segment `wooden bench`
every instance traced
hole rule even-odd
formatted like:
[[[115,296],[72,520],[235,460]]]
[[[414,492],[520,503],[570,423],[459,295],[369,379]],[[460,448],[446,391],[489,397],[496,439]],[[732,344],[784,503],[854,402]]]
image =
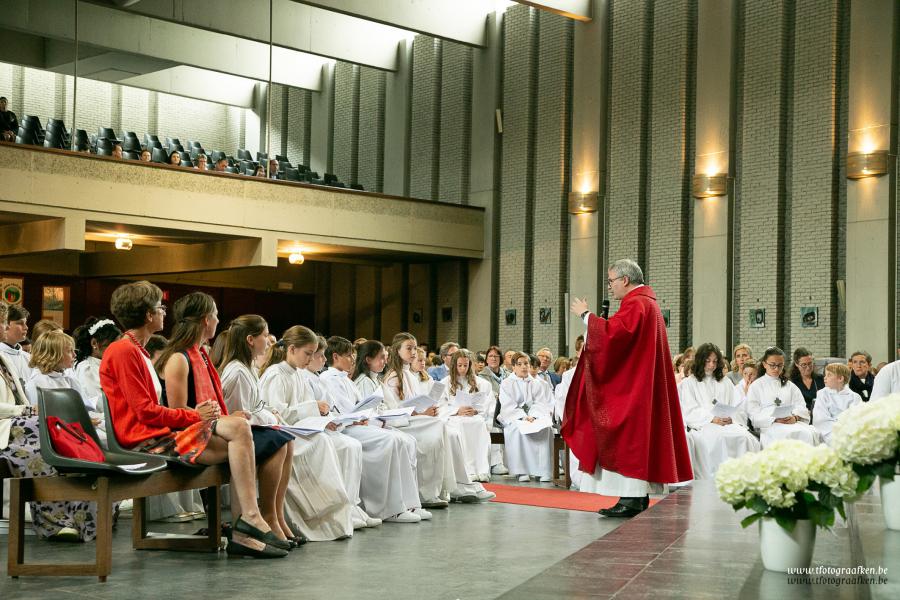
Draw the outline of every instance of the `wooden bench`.
[[[558,432],[554,432],[552,443],[552,450],[553,456],[551,477],[554,484],[567,490],[571,487],[570,464],[570,458],[568,448],[563,438]],[[502,445],[506,442],[502,431],[493,431],[490,433],[491,439],[491,444],[497,444]],[[564,473],[561,478],[559,471],[559,453],[564,451],[563,465],[564,463]]]
[[[59,576],[78,576],[95,575],[103,583],[111,572],[113,502],[134,498],[132,530],[133,549],[195,551],[214,552],[218,550],[221,532],[220,486],[229,483],[229,471],[226,463],[201,469],[172,467],[143,477],[116,474],[104,475],[68,475],[34,478],[11,478],[10,483],[10,514],[8,544],[8,575],[15,578],[22,575]],[[67,500],[93,501],[97,503],[97,522],[96,557],[93,563],[24,563],[24,508],[27,501],[63,501]],[[146,511],[146,497],[199,488],[207,488],[208,512],[208,536],[160,534],[147,532]]]

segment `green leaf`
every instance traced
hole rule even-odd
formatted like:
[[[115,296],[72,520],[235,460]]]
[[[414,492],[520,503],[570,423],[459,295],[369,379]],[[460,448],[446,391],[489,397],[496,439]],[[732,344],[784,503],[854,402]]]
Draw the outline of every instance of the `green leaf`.
[[[796,523],[794,519],[780,515],[776,515],[775,518],[777,523],[784,529],[789,533],[792,533],[795,527]]]
[[[843,519],[845,520],[847,519],[843,502],[840,502],[836,507],[836,509]]]
[[[896,466],[892,460],[889,460],[873,465],[873,470],[876,475],[884,479],[893,480],[896,470]]]
[[[746,501],[742,500],[738,502],[732,505],[732,506],[735,511],[739,510],[745,507],[746,505]]]
[[[834,524],[834,510],[831,508],[825,507],[817,503],[815,503],[808,506],[810,519],[814,524],[820,527],[828,527]]]
[[[858,485],[856,490],[857,494],[861,494],[867,491],[871,487],[875,480],[875,475],[872,473],[866,473],[864,474],[860,474]]]
[[[769,508],[768,504],[759,496],[755,496],[747,503],[747,507],[754,511],[754,512],[763,514],[767,512]]]
[[[741,527],[745,528],[762,518],[764,515],[760,513],[755,513],[745,518],[741,522]]]

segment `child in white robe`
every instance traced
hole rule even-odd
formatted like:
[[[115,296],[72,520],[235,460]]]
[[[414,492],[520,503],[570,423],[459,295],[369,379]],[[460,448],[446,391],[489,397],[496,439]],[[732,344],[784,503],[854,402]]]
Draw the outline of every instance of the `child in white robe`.
[[[834,424],[839,416],[850,407],[862,402],[861,396],[849,388],[848,384],[851,371],[847,365],[839,363],[827,364],[824,370],[825,388],[818,391],[813,410],[813,426],[818,430],[826,444],[831,445],[832,441],[831,435]]]
[[[417,477],[422,504],[425,508],[446,506],[448,501],[477,502],[479,493],[485,491],[481,484],[472,482],[467,474],[461,436],[457,432],[447,428],[444,422],[437,417],[438,408],[436,404],[421,413],[414,412],[402,430],[412,435],[417,440]],[[395,335],[391,346],[388,371],[382,384],[384,395],[384,407],[388,409],[399,408],[404,400],[428,394],[434,382],[428,377],[420,360],[415,337],[403,331]],[[412,365],[418,362],[414,371]]]
[[[505,453],[508,467],[511,474],[518,475],[519,481],[528,481],[531,476],[539,478],[541,482],[551,482],[552,462],[551,442],[553,434],[551,418],[553,404],[550,386],[544,382],[534,379],[530,374],[530,360],[527,354],[517,352],[512,356],[514,374],[503,380],[500,389],[500,421],[504,426]],[[535,422],[539,425],[545,425],[536,431],[523,433],[522,426],[532,427]]]
[[[353,531],[355,510],[343,481],[341,465],[331,436],[324,433],[295,437],[293,468],[285,499],[285,512],[287,520],[297,524],[302,534],[313,542],[349,538]],[[304,326],[293,326],[287,330],[281,340],[269,349],[260,380],[260,396],[265,406],[281,423],[292,425],[307,417],[320,415],[320,408],[298,371],[306,368],[317,348],[319,338]],[[327,428],[334,430],[335,426],[331,423]]]
[[[680,399],[684,421],[689,430],[688,435],[691,440],[691,458],[695,479],[705,479],[714,477],[719,465],[726,460],[739,457],[747,452],[760,451],[760,442],[748,431],[745,403],[737,397],[735,387],[723,373],[722,365],[726,363],[718,347],[709,343],[704,343],[697,349],[691,375],[682,380],[680,387]],[[729,416],[713,416],[717,406],[732,407],[734,413]]]
[[[74,373],[80,384],[86,399],[97,407],[98,413],[103,411],[102,403],[97,400],[92,401],[89,399],[98,399],[102,393],[99,376],[99,369],[103,353],[107,346],[121,337],[122,333],[111,319],[98,319],[91,317],[80,327],[75,330],[74,334],[77,360]]]
[[[760,432],[760,439],[763,449],[778,439],[797,439],[813,445],[818,445],[822,438],[813,426],[809,425],[810,415],[800,390],[784,375],[785,363],[785,356],[782,350],[772,346],[766,350],[760,361],[758,369],[758,377],[751,385],[748,392],[747,409],[751,422]],[[779,418],[775,418],[775,412],[783,410],[785,406],[790,407],[790,414]]]
[[[451,356],[450,374],[441,381],[445,387],[439,403],[439,416],[451,427],[456,428],[462,437],[465,454],[466,469],[469,477],[475,481],[490,481],[490,440],[489,425],[486,421],[487,411],[493,396],[491,385],[487,380],[476,376],[473,367],[473,356],[466,350],[459,350]]]
[[[382,426],[382,421],[374,419],[359,424],[346,427],[342,432],[361,442],[363,453],[363,465],[360,495],[365,512],[388,522],[412,523],[422,521],[413,511],[421,508],[415,470],[415,439],[399,430]],[[349,374],[354,368],[353,347],[350,341],[338,336],[328,338],[325,356],[331,366],[318,377],[328,392],[334,411],[340,414],[352,414],[356,405],[364,399],[358,388],[350,379]],[[376,351],[380,356],[384,347],[378,342],[366,342],[358,349],[365,356],[376,343]]]
[[[756,380],[758,364],[752,358],[746,359],[739,373],[740,377],[739,381],[734,385],[737,399],[744,404],[745,409],[750,385]]]

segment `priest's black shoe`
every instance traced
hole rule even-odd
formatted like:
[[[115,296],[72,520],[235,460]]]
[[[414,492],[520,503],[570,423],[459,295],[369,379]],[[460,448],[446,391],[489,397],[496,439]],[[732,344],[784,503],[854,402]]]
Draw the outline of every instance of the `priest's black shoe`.
[[[649,507],[649,496],[633,498],[622,497],[616,505],[608,509],[601,509],[598,511],[601,516],[613,518],[630,518],[635,516]]]

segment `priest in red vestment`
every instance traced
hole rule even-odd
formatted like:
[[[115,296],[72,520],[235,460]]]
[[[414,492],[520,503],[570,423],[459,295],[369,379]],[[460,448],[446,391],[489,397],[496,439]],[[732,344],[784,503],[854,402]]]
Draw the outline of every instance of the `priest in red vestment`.
[[[663,317],[651,288],[643,283],[643,274],[637,262],[623,258],[608,269],[608,286],[613,297],[621,301],[619,312],[607,319],[591,313],[585,300],[575,298],[570,309],[587,324],[586,340],[567,396],[562,434],[584,473],[581,490],[593,483],[595,492],[621,498],[613,508],[600,510],[601,515],[612,517],[632,517],[648,507],[651,486],[692,480],[693,475]]]

